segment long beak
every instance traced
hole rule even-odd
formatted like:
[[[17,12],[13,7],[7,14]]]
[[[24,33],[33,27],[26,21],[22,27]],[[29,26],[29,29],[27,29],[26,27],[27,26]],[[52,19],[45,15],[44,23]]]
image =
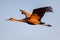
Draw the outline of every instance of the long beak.
[[[10,21],[10,19],[6,19],[6,21]]]

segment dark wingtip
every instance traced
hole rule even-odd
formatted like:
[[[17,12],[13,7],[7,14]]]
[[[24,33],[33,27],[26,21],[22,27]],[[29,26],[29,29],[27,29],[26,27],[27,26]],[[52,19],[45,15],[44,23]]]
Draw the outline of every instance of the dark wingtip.
[[[18,10],[22,12],[23,15],[23,10],[22,9]]]
[[[21,9],[18,11],[23,11]]]
[[[47,13],[48,12],[53,12],[52,8],[53,9],[52,7],[48,6],[49,7],[45,7]]]
[[[50,12],[54,12],[53,11],[52,9],[54,8],[50,7],[48,8]]]

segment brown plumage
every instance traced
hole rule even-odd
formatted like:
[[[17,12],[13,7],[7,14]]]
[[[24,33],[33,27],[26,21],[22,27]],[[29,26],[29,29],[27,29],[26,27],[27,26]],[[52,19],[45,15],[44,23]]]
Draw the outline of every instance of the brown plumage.
[[[37,8],[33,10],[32,14],[29,12],[24,10],[20,10],[22,13],[23,14],[26,16],[24,19],[18,20],[14,18],[7,19],[13,21],[23,22],[33,25],[43,25],[51,27],[51,25],[47,24],[46,25],[43,21],[42,23],[41,20],[43,17],[46,11],[47,12],[52,12],[52,8],[50,7],[40,7],[42,8]]]

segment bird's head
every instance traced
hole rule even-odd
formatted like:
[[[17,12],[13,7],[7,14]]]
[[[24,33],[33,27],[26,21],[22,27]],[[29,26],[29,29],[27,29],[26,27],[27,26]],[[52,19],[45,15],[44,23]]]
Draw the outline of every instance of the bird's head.
[[[12,21],[16,21],[16,18],[8,18],[10,19],[6,19]]]

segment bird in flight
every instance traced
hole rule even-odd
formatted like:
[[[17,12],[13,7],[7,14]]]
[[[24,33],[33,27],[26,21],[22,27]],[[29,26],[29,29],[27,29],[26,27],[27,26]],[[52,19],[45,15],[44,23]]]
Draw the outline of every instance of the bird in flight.
[[[33,9],[33,12],[31,13],[25,10],[20,9],[21,12],[23,12],[21,13],[25,15],[25,18],[22,19],[10,18],[7,20],[14,21],[23,22],[33,25],[42,25],[50,27],[53,25],[48,24],[44,24],[46,23],[41,21],[41,20],[46,12],[53,12],[52,9],[52,7],[48,6],[49,7],[44,7]]]

